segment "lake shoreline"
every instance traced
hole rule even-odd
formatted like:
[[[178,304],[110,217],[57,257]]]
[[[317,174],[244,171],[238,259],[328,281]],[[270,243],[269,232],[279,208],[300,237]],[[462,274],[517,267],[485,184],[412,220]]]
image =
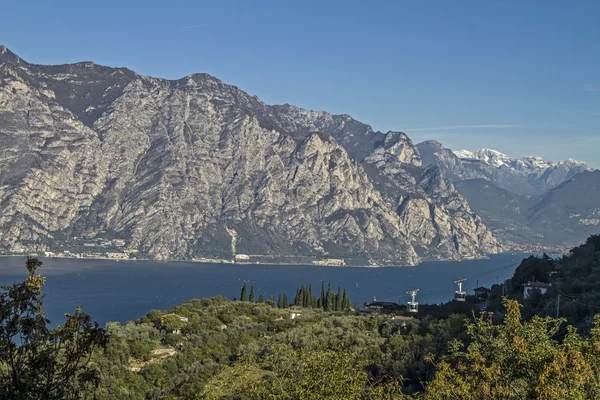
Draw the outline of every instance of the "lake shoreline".
[[[53,321],[62,321],[65,312],[70,312],[79,305],[101,324],[110,321],[124,322],[144,316],[152,309],[166,309],[194,298],[208,298],[220,296],[230,299],[239,298],[241,288],[245,282],[254,288],[255,296],[262,294],[265,298],[276,297],[284,292],[292,299],[298,287],[312,285],[313,293],[319,292],[322,281],[327,286],[330,281],[334,291],[338,286],[347,289],[349,297],[360,304],[370,300],[391,301],[401,304],[409,300],[407,291],[420,288],[417,299],[420,303],[436,304],[445,302],[451,299],[456,289],[455,280],[462,278],[470,278],[462,287],[466,292],[472,291],[476,284],[487,287],[511,277],[521,260],[529,254],[508,254],[492,255],[485,259],[456,261],[427,261],[419,264],[418,268],[332,267],[290,264],[243,264],[223,263],[215,264],[186,261],[173,262],[146,260],[133,260],[129,263],[114,260],[83,258],[41,258],[44,264],[39,272],[46,277],[45,300],[48,316]],[[9,285],[22,279],[27,275],[22,254],[2,258],[0,265],[0,285]]]
[[[320,267],[347,268],[371,268],[375,269],[386,268],[403,268],[416,267],[424,263],[439,262],[461,262],[479,260],[489,260],[490,256],[523,253],[529,252],[523,252],[505,251],[507,252],[491,253],[476,257],[467,257],[460,259],[421,259],[418,264],[410,265],[340,265],[320,263],[281,262],[236,262],[232,260],[209,259],[205,260],[174,259],[172,260],[160,260],[149,258],[137,258],[125,259],[110,257],[101,257],[97,256],[89,257],[57,255],[46,256],[48,255],[24,254],[0,254],[0,258],[5,257],[36,257],[42,259],[49,259],[58,260],[62,259],[73,260],[90,260],[120,262],[145,262],[168,263],[185,263],[205,265],[260,265]]]

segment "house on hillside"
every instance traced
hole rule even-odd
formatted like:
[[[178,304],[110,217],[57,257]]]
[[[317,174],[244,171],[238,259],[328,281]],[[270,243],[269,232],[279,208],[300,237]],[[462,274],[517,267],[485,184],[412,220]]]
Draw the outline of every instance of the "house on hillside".
[[[302,314],[302,310],[295,309],[291,309],[289,310],[290,314],[290,318],[293,319],[295,319],[301,316]]]
[[[376,312],[388,313],[393,311],[399,309],[399,305],[394,302],[376,301],[375,299],[372,301],[368,301],[363,304],[363,310],[361,310],[361,314],[367,314],[371,313]]]
[[[181,334],[181,329],[185,324],[189,322],[189,318],[184,316],[179,315],[174,313],[167,313],[169,314],[164,314],[160,316],[161,326],[164,329],[173,334]]]
[[[168,317],[176,317],[181,321],[186,323],[189,322],[189,318],[184,316],[181,316],[177,314],[173,313],[170,313],[166,314],[160,316],[161,320],[162,320]]]
[[[551,284],[547,283],[534,281],[535,282],[528,282],[524,284],[523,285],[523,298],[524,300],[529,298],[532,294],[532,293],[537,292],[542,295],[546,293],[550,289],[551,285]]]
[[[396,324],[402,327],[406,327],[409,322],[413,322],[419,321],[415,318],[410,316],[392,316],[392,321]]]
[[[487,299],[488,296],[491,290],[488,288],[482,286],[474,289],[474,293],[476,300],[480,300],[479,301]]]

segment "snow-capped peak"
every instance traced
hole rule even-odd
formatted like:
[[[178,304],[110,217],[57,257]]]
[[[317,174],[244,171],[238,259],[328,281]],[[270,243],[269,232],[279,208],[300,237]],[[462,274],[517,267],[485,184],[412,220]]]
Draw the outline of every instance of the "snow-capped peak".
[[[556,164],[551,161],[545,160],[545,159],[539,156],[528,156],[526,157],[522,157],[519,161],[523,162],[525,165],[531,169],[534,168],[541,169],[545,169],[554,165]]]
[[[437,165],[450,178],[456,180],[485,179],[493,182],[502,188],[520,194],[541,194],[567,180],[579,173],[590,169],[585,162],[569,159],[558,162],[549,161],[539,156],[531,156],[519,158],[512,158],[498,151],[484,148],[475,152],[464,150],[452,151],[455,157],[448,157],[439,150],[431,155],[432,148],[418,148],[427,156],[423,159],[424,165]]]
[[[482,161],[488,164],[493,165],[498,167],[505,164],[509,164],[511,162],[511,158],[504,154],[495,150],[483,148],[477,152],[473,152],[466,150],[462,150],[454,151],[454,154],[458,157],[462,159],[474,159]]]
[[[572,158],[568,158],[568,159],[559,162],[558,165],[572,165],[588,167],[586,163],[582,161],[576,160]]]
[[[503,165],[511,163],[511,158],[504,154],[495,150],[483,148],[476,155],[478,159],[492,165],[499,167]]]
[[[527,174],[538,174],[550,168],[561,166],[570,167],[580,170],[588,170],[589,168],[585,162],[580,161],[569,158],[563,161],[557,162],[550,161],[538,156],[528,156],[517,159],[495,150],[484,148],[476,152],[472,152],[467,150],[462,150],[454,151],[454,154],[458,157],[465,160],[472,159],[478,160],[492,166],[499,167],[507,167],[521,172]]]
[[[464,159],[474,159],[476,158],[476,154],[473,152],[466,150],[458,150],[452,152],[458,157]]]

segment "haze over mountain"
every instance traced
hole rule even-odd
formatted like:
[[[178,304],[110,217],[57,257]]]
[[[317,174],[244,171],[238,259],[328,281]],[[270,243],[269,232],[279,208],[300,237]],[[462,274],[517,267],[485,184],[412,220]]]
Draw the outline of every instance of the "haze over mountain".
[[[486,179],[477,179],[467,180],[456,183],[457,188],[465,197],[473,209],[480,215],[487,225],[507,248],[549,250],[553,248],[560,249],[581,241],[590,235],[600,233],[600,170],[593,170],[578,174],[542,195],[517,195],[499,187]]]
[[[539,157],[527,157],[515,159],[494,150],[483,149],[475,153],[463,150],[453,151],[434,141],[426,141],[417,145],[424,164],[438,166],[446,177],[450,178],[471,206],[506,248],[519,249],[544,249],[568,247],[583,241],[588,235],[600,233],[600,170],[592,171],[585,163],[570,159],[559,162],[551,162]]]
[[[554,163],[537,156],[533,156],[516,159],[494,150],[485,149],[475,152],[464,150],[453,151],[444,147],[441,143],[434,141],[425,141],[417,145],[425,165],[437,165],[444,173],[448,177],[454,181],[479,178],[488,180],[505,189],[517,194],[542,194],[574,176],[578,173],[591,169],[583,162],[571,159]]]
[[[437,166],[423,166],[419,152],[406,135],[399,132],[378,132],[346,115],[332,115],[322,111],[309,111],[289,105],[269,106],[239,89],[206,74],[194,74],[175,81],[142,76],[128,69],[104,67],[90,62],[51,66],[29,64],[1,45],[0,50],[0,244],[4,252],[79,249],[91,240],[106,241],[123,240],[125,250],[158,259],[211,257],[229,259],[238,254],[287,257],[344,258],[352,262],[406,265],[425,259],[455,259],[476,257],[500,251],[497,240]]]

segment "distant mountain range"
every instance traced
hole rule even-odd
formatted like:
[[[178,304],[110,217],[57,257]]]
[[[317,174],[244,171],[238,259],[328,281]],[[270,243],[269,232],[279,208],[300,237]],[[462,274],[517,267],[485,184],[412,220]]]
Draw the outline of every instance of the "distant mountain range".
[[[406,265],[425,259],[460,259],[476,257],[502,250],[493,234],[437,166],[423,166],[418,148],[401,132],[378,132],[348,116],[301,109],[290,105],[271,106],[207,74],[195,74],[174,81],[143,76],[125,68],[109,68],[89,62],[51,66],[30,64],[0,45],[0,251],[5,253],[45,251],[67,254],[102,254],[117,258],[130,256],[160,259],[211,259],[286,262],[339,259],[355,264]]]
[[[484,149],[477,152],[472,152],[464,150],[454,151],[443,147],[441,143],[434,141],[425,141],[417,145],[423,161],[424,165],[437,165],[445,175],[454,181],[481,178],[495,183],[498,187],[503,188],[517,194],[542,194],[580,173],[591,169],[583,162],[570,159],[559,162],[551,162],[537,156],[516,159],[494,150]]]
[[[473,209],[483,220],[505,247],[515,249],[560,249],[582,242],[591,234],[600,233],[600,171],[592,171],[585,163],[570,159],[560,162],[551,162],[539,157],[527,157],[515,159],[494,150],[483,149],[475,153],[463,150],[455,151],[445,148],[437,141],[426,141],[417,145],[424,164],[438,166],[445,176],[451,179]]]

